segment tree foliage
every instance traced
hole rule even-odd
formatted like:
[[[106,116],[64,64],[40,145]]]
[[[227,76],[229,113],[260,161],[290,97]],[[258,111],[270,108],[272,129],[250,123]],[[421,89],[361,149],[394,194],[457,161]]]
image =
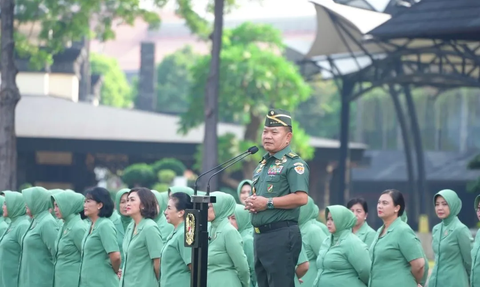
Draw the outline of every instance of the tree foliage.
[[[185,112],[187,108],[187,104],[188,96],[193,80],[190,70],[191,68],[199,57],[199,55],[194,53],[191,46],[187,46],[165,57],[157,67],[157,102],[156,111],[161,112],[178,113]]]
[[[114,29],[116,25],[123,24],[132,25],[136,19],[140,17],[153,26],[159,26],[160,18],[156,13],[141,8],[138,0],[121,0],[113,1],[91,0],[66,0],[60,1],[16,0],[16,17],[17,25],[16,42],[17,52],[22,55],[29,55],[36,66],[41,66],[45,62],[52,63],[52,55],[61,51],[72,41],[79,41],[85,36],[94,37],[106,41],[115,38]],[[154,4],[161,8],[168,0],[155,0]],[[39,46],[47,48],[42,51]]]
[[[471,192],[478,193],[480,192],[480,176],[476,181],[470,182],[467,185],[467,190]],[[478,155],[475,157],[469,162],[468,167],[470,169],[476,170],[480,170],[480,155]]]
[[[125,75],[119,66],[118,61],[114,58],[103,55],[92,53],[90,57],[91,70],[92,74],[99,74],[103,76],[103,84],[101,90],[101,104],[117,107],[121,107],[125,108],[132,107],[133,101],[131,87],[128,82]]]
[[[230,157],[237,152],[242,152],[251,145],[260,143],[260,129],[268,109],[272,107],[293,111],[299,104],[310,96],[310,87],[303,79],[295,65],[289,62],[282,56],[283,46],[280,32],[271,26],[245,23],[232,30],[226,30],[224,34],[224,47],[221,54],[220,79],[219,88],[220,92],[218,109],[220,118],[247,126],[243,139],[239,140],[228,134],[219,138],[219,151],[225,155],[219,155],[219,160]],[[194,80],[188,100],[188,110],[181,115],[180,132],[185,133],[203,123],[204,100],[205,86],[210,56],[202,56],[192,68],[192,76]],[[297,152],[307,159],[313,156],[313,150],[309,145],[308,136],[295,124],[294,129],[295,136],[292,144]],[[197,162],[201,159],[201,155],[197,155]],[[244,168],[244,174],[250,173]]]

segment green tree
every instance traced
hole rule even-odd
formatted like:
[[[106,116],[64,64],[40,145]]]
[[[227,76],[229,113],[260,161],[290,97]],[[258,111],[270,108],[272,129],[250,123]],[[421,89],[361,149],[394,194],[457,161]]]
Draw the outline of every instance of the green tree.
[[[187,46],[165,57],[157,67],[157,105],[156,110],[159,112],[166,112],[181,113],[187,111],[187,104],[188,96],[193,80],[190,71],[191,68],[199,57],[199,55],[194,53],[191,46]]]
[[[294,114],[295,118],[309,135],[318,137],[333,138],[338,138],[340,122],[340,109],[341,105],[340,96],[337,88],[332,81],[326,81],[318,77],[312,81],[311,85],[312,89],[312,96],[307,100],[299,104],[296,109]]]
[[[99,39],[106,40],[114,38],[113,23],[133,24],[137,18],[141,17],[154,26],[159,24],[160,20],[157,14],[140,8],[140,1],[134,0],[121,0],[113,1],[91,0],[40,1],[24,0],[2,0],[0,6],[2,12],[1,23],[1,75],[0,98],[0,190],[16,189],[16,180],[17,158],[15,128],[15,108],[21,97],[16,82],[17,69],[15,65],[15,54],[30,58],[35,67],[40,67],[47,63],[51,63],[53,55],[63,50],[69,42],[76,41],[93,34]],[[163,6],[167,0],[153,0],[156,5]],[[45,47],[40,49],[38,42]]]
[[[219,105],[218,109],[220,118],[230,118],[246,126],[243,138],[238,140],[228,134],[218,139],[219,150],[229,156],[233,155],[238,151],[245,151],[250,145],[259,143],[261,130],[266,112],[271,107],[293,110],[303,101],[307,100],[310,95],[310,87],[303,79],[295,65],[287,61],[281,54],[283,47],[280,31],[268,25],[260,25],[249,23],[245,23],[232,30],[226,30],[223,38],[224,46],[221,55],[219,91]],[[205,83],[208,75],[204,72],[208,69],[210,62],[210,56],[201,57],[192,69],[194,82],[190,93],[188,109],[181,117],[181,132],[185,133],[203,123]],[[293,145],[295,150],[307,159],[313,157],[313,149],[309,145],[308,137],[299,126],[293,126],[295,135]],[[261,156],[259,152],[255,157],[251,158],[243,164],[244,177],[251,177],[256,161]],[[204,157],[200,155],[196,158],[199,163]],[[221,148],[222,144],[229,147],[225,149]],[[234,182],[229,182],[229,186],[234,186]]]
[[[99,74],[103,76],[103,84],[101,90],[101,104],[117,107],[128,108],[133,106],[132,90],[125,75],[119,66],[118,61],[114,58],[99,54],[91,53],[90,58],[91,70],[92,74]]]
[[[139,164],[134,164],[127,167],[123,172],[122,176],[122,180],[127,186],[131,188],[136,187],[149,187],[156,182],[156,176],[151,166],[145,163],[137,163]]]

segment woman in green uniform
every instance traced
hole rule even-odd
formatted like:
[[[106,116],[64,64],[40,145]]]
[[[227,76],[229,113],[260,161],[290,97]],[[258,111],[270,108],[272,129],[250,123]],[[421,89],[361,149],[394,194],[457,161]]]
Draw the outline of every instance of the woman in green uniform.
[[[377,213],[384,223],[379,229],[369,250],[372,263],[370,273],[369,287],[398,287],[400,282],[402,287],[417,287],[421,282],[424,275],[425,266],[424,253],[420,242],[411,228],[399,218],[403,215],[405,208],[405,203],[403,195],[397,190],[390,189],[384,191],[379,198],[377,206]]]
[[[57,218],[62,219],[64,223],[57,236],[56,245],[56,252],[54,268],[55,272],[54,283],[53,287],[77,287],[80,275],[81,255],[81,243],[87,229],[87,226],[81,219],[79,214],[83,209],[85,197],[81,194],[70,190],[66,190],[51,196],[54,203],[54,211]]]
[[[125,232],[128,226],[132,221],[130,217],[126,214],[126,206],[128,193],[131,189],[126,188],[118,191],[115,196],[115,208],[112,213],[112,214],[109,218],[113,223],[115,227],[117,236],[117,241],[119,249],[121,256],[121,263],[120,268],[118,273],[121,277],[124,260],[123,243],[125,235]]]
[[[33,286],[40,287],[53,287],[54,270],[55,244],[58,231],[58,222],[54,219],[49,210],[52,206],[51,197],[51,193],[43,187],[31,187],[22,191],[26,205],[27,212],[32,218],[29,228],[25,234],[22,241],[22,254],[19,279],[19,287],[29,287]]]
[[[1,212],[0,210],[0,236],[7,230],[8,226],[8,224],[3,215],[3,208]],[[0,205],[2,205],[3,206],[5,198],[3,197],[5,196],[0,196]]]
[[[250,284],[252,287],[256,286],[256,278],[254,268],[254,260],[253,239],[253,235],[252,233],[253,227],[251,224],[251,216],[249,211],[245,210],[245,205],[237,204],[233,215],[229,216],[230,223],[236,228],[242,237],[243,243],[243,249],[248,261],[250,274]]]
[[[130,190],[131,189],[125,188],[127,189],[122,189],[117,192],[115,198],[115,204],[116,210],[118,213],[120,217],[121,223],[123,227],[123,230],[126,230],[128,226],[132,221],[131,217],[127,215],[126,209],[127,201],[127,197]]]
[[[181,192],[171,194],[165,214],[166,219],[174,228],[173,232],[169,236],[165,245],[162,251],[161,260],[161,273],[160,286],[165,287],[190,286],[191,270],[191,257],[192,251],[190,247],[185,247],[184,241],[184,218],[185,210],[194,208],[190,197],[188,194]]]
[[[237,188],[237,194],[239,201],[239,202],[241,205],[245,205],[245,200],[251,195],[252,185],[252,181],[250,180],[244,180],[240,182]],[[253,230],[253,225],[252,228]]]
[[[22,251],[22,240],[25,233],[31,224],[26,216],[25,202],[22,194],[18,192],[8,191],[2,191],[1,195],[5,196],[2,208],[4,217],[8,218],[10,221],[8,228],[0,237],[0,287],[17,287],[18,285],[20,263]]]
[[[127,210],[127,214],[132,218],[133,222],[128,227],[126,231],[123,247],[125,254],[125,262],[123,266],[122,276],[120,280],[120,287],[157,287],[160,276],[160,261],[162,241],[157,223],[153,219],[157,217],[157,200],[149,188],[138,187],[133,189],[128,193]]]
[[[476,234],[471,254],[472,260],[472,267],[470,275],[470,287],[480,287],[480,229],[478,230]],[[478,220],[480,221],[480,195],[479,194],[476,198],[475,197],[474,206]],[[1,248],[1,244],[0,242],[0,246]]]
[[[208,219],[211,223],[209,235],[210,237],[210,243],[208,249],[208,287],[216,287],[224,285],[231,287],[250,287],[250,279],[249,268],[246,256],[243,251],[242,237],[234,227],[229,223],[228,216],[234,213],[236,204],[235,199],[231,195],[221,192],[214,192],[210,194],[216,197],[216,203],[210,204],[208,211]]]
[[[167,207],[168,201],[163,198],[168,199],[168,197],[167,192],[163,192],[164,196],[163,194],[155,190],[152,190],[153,193],[156,199],[158,213],[156,218],[154,219],[158,226],[160,231],[161,240],[161,244],[160,249],[161,250],[166,242],[168,237],[172,233],[173,229],[174,229],[172,225],[168,223],[165,217],[164,213]]]
[[[316,264],[318,269],[316,279],[313,286],[320,287],[340,287],[344,286],[353,287],[367,287],[371,265],[367,246],[362,240],[352,233],[352,229],[355,225],[357,221],[355,214],[345,207],[340,205],[334,205],[326,208],[325,212],[327,220],[327,227],[331,234],[323,243],[320,250]]]
[[[302,286],[313,286],[317,273],[317,268],[316,263],[320,248],[323,242],[327,237],[327,236],[316,223],[316,219],[319,215],[315,215],[315,205],[312,198],[308,196],[308,201],[306,205],[300,207],[300,212],[298,221],[302,239],[302,244],[309,261],[309,268],[307,273],[302,278]],[[296,286],[300,286],[298,280],[295,282]]]
[[[56,220],[58,225],[58,229],[61,230],[64,223],[65,222],[61,219],[56,217],[56,215],[54,211],[54,207],[52,202],[50,209],[49,210],[54,219]],[[50,195],[54,195],[60,193],[64,191],[63,189],[52,189],[48,190],[50,193]]]
[[[428,282],[428,287],[446,287],[469,286],[472,257],[471,256],[471,244],[472,240],[469,229],[457,218],[463,204],[457,194],[453,190],[445,189],[437,193],[434,197],[435,212],[437,216],[442,222],[434,226],[432,233],[433,241],[432,246],[435,256],[435,264]]]
[[[355,198],[350,200],[347,204],[347,208],[351,210],[355,215],[357,219],[357,223],[355,225],[352,230],[354,234],[355,234],[367,245],[368,249],[376,236],[376,231],[370,227],[366,221],[368,214],[368,205],[366,201],[362,198]]]
[[[116,229],[113,223],[109,218],[112,214],[114,209],[114,204],[107,189],[99,187],[95,187],[87,190],[85,194],[84,213],[89,219],[91,223],[88,227],[82,242],[82,258],[79,287],[118,287],[119,283],[118,273],[121,261],[121,257],[117,241]]]

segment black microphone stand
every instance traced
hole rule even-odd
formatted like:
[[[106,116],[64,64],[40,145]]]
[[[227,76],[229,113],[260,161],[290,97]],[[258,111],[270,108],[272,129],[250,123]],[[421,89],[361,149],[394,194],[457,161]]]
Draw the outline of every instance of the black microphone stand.
[[[208,213],[209,203],[216,203],[216,197],[210,195],[210,181],[213,177],[234,164],[242,160],[248,156],[257,152],[259,148],[255,147],[251,147],[245,152],[210,170],[201,174],[197,179],[194,186],[194,194],[191,198],[193,205],[193,209],[187,210],[185,212],[185,247],[192,247],[192,256],[191,287],[207,287],[208,244],[208,231],[207,227],[208,221]],[[206,194],[202,195],[197,194],[198,190],[197,183],[198,179],[206,174],[216,170],[219,169],[210,177],[208,181]]]

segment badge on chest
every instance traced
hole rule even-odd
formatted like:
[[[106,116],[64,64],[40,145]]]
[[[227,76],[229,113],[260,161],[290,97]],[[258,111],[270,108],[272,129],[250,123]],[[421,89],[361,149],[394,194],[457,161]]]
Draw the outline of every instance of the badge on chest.
[[[271,165],[268,170],[268,175],[275,175],[280,174],[283,169],[283,166]]]

